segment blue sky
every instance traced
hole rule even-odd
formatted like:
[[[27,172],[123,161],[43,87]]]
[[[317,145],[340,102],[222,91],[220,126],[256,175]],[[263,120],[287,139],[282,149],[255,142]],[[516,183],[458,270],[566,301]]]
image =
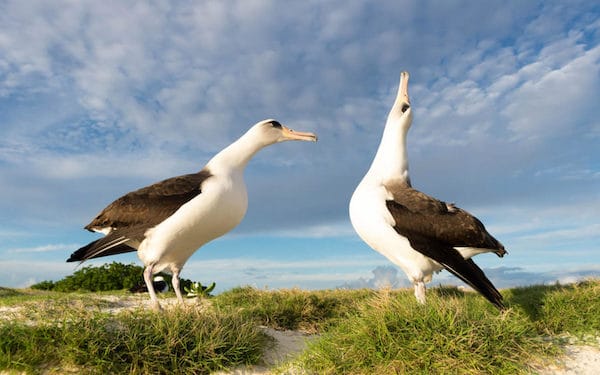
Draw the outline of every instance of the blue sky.
[[[388,111],[394,99],[401,70],[409,70],[414,120],[408,139],[411,179],[417,189],[462,207],[478,216],[510,252],[503,260],[486,253],[475,258],[499,287],[600,276],[600,4],[588,1],[254,1],[236,1],[153,1],[149,2],[95,1],[1,1],[0,6],[0,263],[0,286],[22,287],[43,280],[57,280],[73,272],[76,266],[63,262],[73,250],[98,237],[82,229],[105,205],[127,192],[171,176],[197,171],[215,154],[260,119],[275,118],[293,128],[319,133],[318,144],[290,142],[264,149],[250,162],[246,174],[250,202],[247,216],[238,229],[198,250],[183,270],[182,277],[205,282],[215,281],[220,290],[246,284],[262,287],[330,288],[340,286],[376,286],[385,281],[401,286],[408,284],[404,275],[355,236],[347,215],[348,200],[374,156]],[[139,262],[134,254],[106,258],[101,261]],[[449,274],[435,276],[433,284],[456,282]]]

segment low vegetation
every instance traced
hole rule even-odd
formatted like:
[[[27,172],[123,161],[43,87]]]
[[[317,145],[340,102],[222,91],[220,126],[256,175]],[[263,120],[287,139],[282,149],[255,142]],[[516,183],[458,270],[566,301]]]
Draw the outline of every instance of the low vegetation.
[[[297,359],[282,367],[282,371],[290,368],[303,368],[310,373],[329,374],[413,373],[441,374],[454,373],[485,373],[504,374],[529,373],[544,360],[561,352],[561,339],[565,337],[593,338],[597,344],[600,333],[600,280],[562,286],[534,286],[503,291],[510,309],[501,313],[475,293],[464,293],[454,288],[439,288],[428,294],[428,303],[424,306],[414,303],[411,293],[382,291],[350,317],[328,331]]]
[[[13,314],[20,319],[4,319],[0,325],[0,369],[24,371],[28,373],[62,373],[66,372],[154,374],[167,373],[204,373],[245,364],[257,363],[269,339],[254,323],[234,314],[216,309],[179,308],[159,312],[140,308],[112,314],[103,312],[101,308],[90,307],[89,303],[79,304],[49,301],[45,303],[26,304],[25,309]]]
[[[551,344],[540,339],[533,324],[523,314],[511,310],[501,314],[480,298],[437,296],[431,292],[427,305],[422,306],[412,302],[413,296],[408,294],[394,294],[383,291],[367,305],[362,306],[357,313],[328,332],[307,351],[294,365],[321,374],[335,374],[378,373],[382,374],[401,373],[411,374],[418,373],[437,374],[460,373],[499,373],[514,374],[524,369],[523,364],[552,352]]]
[[[277,329],[296,329],[320,334],[304,352],[276,370],[285,373],[302,368],[307,373],[332,374],[413,373],[486,373],[503,374],[528,373],[545,358],[556,356],[561,352],[561,340],[566,337],[584,340],[600,337],[600,280],[568,285],[536,286],[503,290],[509,309],[501,313],[478,295],[453,288],[431,288],[426,306],[418,305],[409,290],[392,291],[350,290],[313,291],[289,290],[266,291],[247,287],[234,289],[183,308],[170,308],[160,313],[141,308],[111,312],[114,304],[105,294],[91,293],[75,294],[26,290],[0,289],[0,364],[0,370],[21,371],[28,373],[207,373],[240,365],[260,362],[262,351],[272,343],[258,327],[264,325]],[[130,298],[124,292],[116,300]]]
[[[224,309],[253,320],[258,324],[281,330],[300,330],[307,333],[314,333],[321,332],[345,318],[377,293],[373,290],[342,290],[308,291],[296,289],[275,291],[261,290],[250,287],[239,287],[223,293],[214,299],[214,304]]]
[[[98,291],[106,291],[126,289],[130,289],[143,281],[143,268],[132,264],[124,264],[116,262],[112,262],[98,267],[90,266],[85,266],[61,280],[55,282],[51,281],[43,281],[31,286],[32,289],[47,290],[52,290],[60,292],[87,291],[95,292]]]
[[[79,269],[72,274],[60,280],[56,281],[46,280],[31,286],[32,289],[62,292],[85,292],[112,291],[127,290],[144,284],[143,275],[143,267],[133,264],[124,264],[117,262],[113,262],[98,266],[85,266]],[[180,286],[182,293],[187,289],[192,289],[194,284],[191,280],[180,278]],[[160,273],[167,283],[171,286],[171,275]]]

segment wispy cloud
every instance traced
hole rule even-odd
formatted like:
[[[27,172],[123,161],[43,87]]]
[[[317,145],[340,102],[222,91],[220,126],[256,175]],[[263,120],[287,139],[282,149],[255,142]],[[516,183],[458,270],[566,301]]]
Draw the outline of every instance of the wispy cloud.
[[[590,225],[583,225],[565,229],[555,229],[550,231],[546,231],[542,233],[530,234],[522,236],[522,239],[527,240],[539,240],[550,241],[582,239],[588,238],[589,239],[596,239],[600,245],[600,224],[592,224]]]
[[[198,170],[216,152],[242,134],[253,123],[267,117],[277,118],[293,127],[318,132],[320,139],[316,145],[281,144],[260,152],[246,171],[250,202],[248,215],[236,234],[253,240],[264,236],[333,240],[354,237],[347,215],[348,198],[371,161],[396,90],[399,71],[406,69],[411,72],[411,100],[416,114],[408,142],[412,182],[427,193],[475,211],[491,229],[514,246],[535,249],[554,240],[582,239],[597,230],[599,202],[597,192],[600,82],[600,24],[595,4],[583,2],[569,8],[555,2],[537,3],[520,1],[475,3],[466,8],[450,2],[428,6],[417,1],[389,2],[344,1],[316,2],[249,1],[168,3],[80,2],[25,2],[5,0],[0,17],[0,107],[0,176],[0,220],[12,249],[22,249],[13,233],[41,233],[37,228],[81,226],[118,195],[166,177]],[[72,238],[54,239],[49,242],[71,243]]]
[[[29,260],[24,261],[20,260],[0,260],[0,266],[5,271],[0,277],[0,285],[18,287],[27,287],[38,282],[46,280],[57,280],[72,273],[74,269],[73,264],[63,262],[51,261]]]
[[[600,277],[600,266],[592,266],[585,267],[547,270],[540,272],[532,272],[520,267],[507,267],[485,268],[483,270],[490,280],[499,288],[509,288],[521,286],[561,283],[570,283],[592,278],[596,278]],[[394,267],[390,266],[380,266],[373,269],[371,277],[361,277],[354,280],[350,280],[338,287],[351,289],[368,288],[376,289],[390,287],[394,288],[411,286],[410,282]],[[433,278],[429,286],[444,285],[457,285],[466,286],[460,280],[449,273],[445,271]]]
[[[547,66],[537,66],[535,78],[530,77],[520,88],[513,93],[503,113],[509,118],[508,128],[516,138],[530,138],[537,139],[541,138],[562,136],[580,130],[572,124],[572,113],[578,113],[586,122],[590,120],[588,116],[596,111],[593,99],[589,96],[589,92],[595,92],[600,85],[600,47],[596,47],[586,51],[581,51],[581,47],[574,39],[562,42],[560,47],[567,47],[563,44],[569,43],[574,50],[572,55],[567,54],[572,60],[565,62],[554,62],[555,55],[551,54],[546,57],[549,61],[540,60],[530,65],[539,65],[547,62]],[[565,64],[552,70],[553,63],[563,63]],[[521,71],[528,71],[531,66],[525,66]],[[589,122],[583,124],[589,127]],[[543,57],[544,50],[540,53]]]
[[[4,251],[9,254],[37,253],[59,252],[63,253],[63,254],[67,252],[72,251],[80,246],[80,244],[50,244],[44,245],[31,247],[19,248],[10,248]]]
[[[300,269],[311,269],[315,270],[320,269],[349,268],[361,267],[367,265],[377,265],[382,263],[381,259],[370,257],[335,258],[325,257],[321,259],[307,260],[298,260],[290,261],[284,260],[262,259],[250,256],[242,258],[230,258],[216,259],[197,261],[191,261],[186,265],[186,269],[190,270],[212,270],[237,272],[249,269],[256,270],[275,270],[287,272]]]
[[[354,236],[355,233],[348,220],[343,222],[329,223],[323,223],[312,225],[310,224],[299,227],[282,229],[283,230],[272,229],[265,232],[257,231],[259,232],[245,233],[241,236],[264,236],[275,237],[298,238],[313,238],[313,239],[342,237]]]
[[[0,231],[0,238],[5,239],[12,239],[16,238],[25,237],[28,235],[27,232],[19,230],[9,230],[3,229],[1,230]]]
[[[410,283],[406,277],[402,277],[396,267],[387,265],[389,266],[378,266],[372,270],[372,277],[360,277],[355,280],[348,280],[343,284],[338,286],[339,288],[350,289],[354,289],[369,288],[373,289],[406,287],[410,286]]]

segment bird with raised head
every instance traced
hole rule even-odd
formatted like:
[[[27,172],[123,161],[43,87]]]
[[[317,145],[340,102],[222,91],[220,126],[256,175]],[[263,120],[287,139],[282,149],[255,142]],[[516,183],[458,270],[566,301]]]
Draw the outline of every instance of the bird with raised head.
[[[498,308],[503,309],[502,296],[483,272],[472,260],[472,256],[487,252],[493,252],[501,257],[506,253],[503,245],[491,235],[477,218],[452,204],[438,200],[414,189],[410,181],[406,143],[408,131],[412,124],[413,114],[408,92],[409,73],[402,72],[397,96],[388,116],[379,147],[368,171],[353,193],[349,206],[350,219],[356,232],[369,246],[383,255],[403,270],[413,284],[416,298],[421,303],[425,303],[425,283],[431,281],[433,273],[446,269],[476,290]]]

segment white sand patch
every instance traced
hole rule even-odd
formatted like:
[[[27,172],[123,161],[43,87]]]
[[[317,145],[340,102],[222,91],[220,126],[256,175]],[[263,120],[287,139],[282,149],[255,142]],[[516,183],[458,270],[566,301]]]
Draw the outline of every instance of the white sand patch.
[[[263,354],[263,363],[260,365],[239,367],[231,371],[221,371],[212,374],[214,375],[267,375],[271,373],[269,369],[277,366],[289,359],[302,352],[306,347],[309,341],[316,339],[319,336],[291,330],[280,331],[267,327],[262,326],[261,328],[267,335],[271,336],[274,340],[273,346],[267,348]]]
[[[558,359],[557,364],[552,364],[538,371],[540,375],[595,375],[600,374],[600,348],[590,346],[568,345],[564,348],[566,352],[564,357]]]

